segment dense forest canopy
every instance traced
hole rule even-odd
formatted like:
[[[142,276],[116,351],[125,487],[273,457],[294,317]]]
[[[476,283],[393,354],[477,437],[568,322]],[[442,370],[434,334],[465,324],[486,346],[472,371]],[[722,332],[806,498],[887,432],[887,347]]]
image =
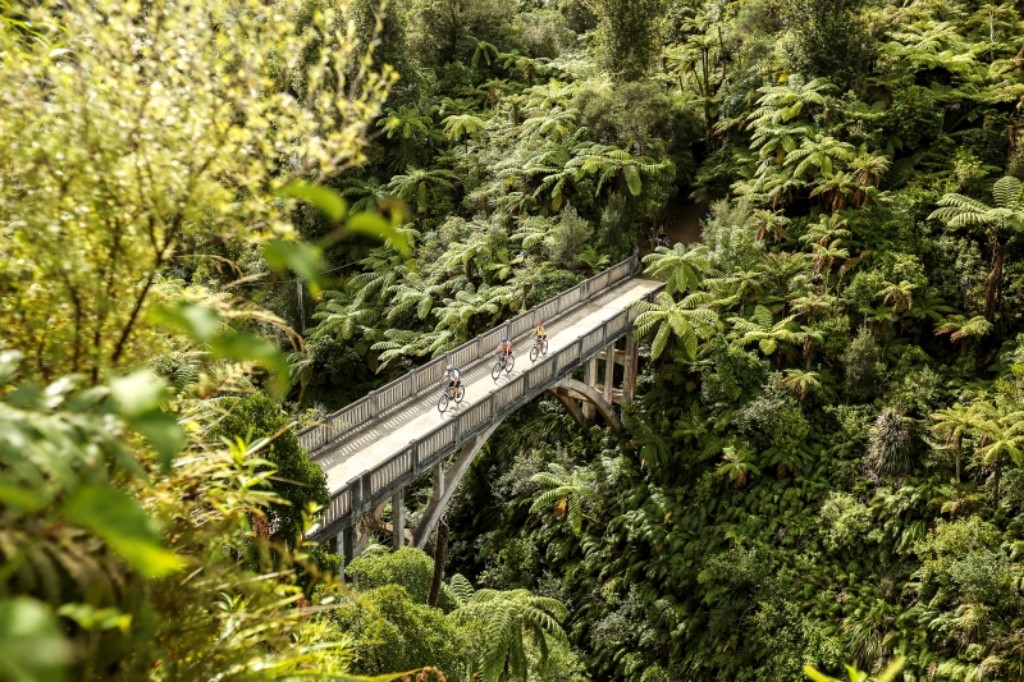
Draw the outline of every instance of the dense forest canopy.
[[[644,682],[831,679],[811,668],[889,680],[1024,680],[1024,3],[950,0],[241,0],[61,3],[0,1],[0,680],[260,679],[589,680]],[[644,343],[638,397],[622,409],[623,433],[580,426],[551,398],[539,397],[499,427],[455,495],[428,553],[373,545],[351,563],[304,538],[330,491],[293,431],[634,253],[665,290],[638,306],[634,335]],[[426,479],[406,494],[415,521],[431,495]],[[386,542],[387,508],[372,531]]]

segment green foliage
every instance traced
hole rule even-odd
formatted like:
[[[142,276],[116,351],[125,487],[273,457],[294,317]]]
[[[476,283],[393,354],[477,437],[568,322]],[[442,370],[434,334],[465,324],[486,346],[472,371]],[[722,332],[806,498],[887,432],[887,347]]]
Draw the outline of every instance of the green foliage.
[[[645,273],[655,278],[666,280],[666,293],[673,294],[697,290],[702,280],[712,270],[704,247],[689,248],[680,242],[671,248],[660,246],[642,259],[647,266]]]
[[[388,585],[395,585],[404,589],[409,598],[418,604],[426,604],[433,568],[431,559],[420,550],[406,547],[392,553],[381,546],[376,546],[374,550],[363,553],[346,566],[346,573],[353,578],[362,590],[370,590]]]
[[[328,0],[263,4],[239,14],[227,5],[0,3],[0,77],[12,86],[0,94],[0,344],[23,353],[22,371],[47,389],[4,388],[10,435],[0,471],[0,532],[6,569],[0,604],[25,644],[0,656],[42,677],[56,668],[32,655],[32,641],[66,641],[74,678],[239,679],[371,673],[435,664],[451,679],[607,680],[614,682],[793,680],[803,664],[876,671],[904,652],[907,679],[1020,678],[1024,371],[1011,343],[1024,324],[1021,223],[1020,8],[1012,3],[721,2]],[[562,290],[635,249],[654,225],[674,231],[709,205],[701,246],[654,250],[644,262],[667,289],[639,310],[636,332],[649,342],[622,441],[572,426],[553,402],[540,398],[498,433],[454,500],[452,565],[489,589],[477,591],[459,577],[445,591],[447,614],[422,604],[431,566],[422,553],[368,554],[348,567],[359,588],[329,587],[311,611],[299,606],[338,561],[300,543],[303,515],[314,489],[287,482],[317,472],[284,433],[251,453],[233,438],[261,440],[288,424],[274,403],[248,404],[263,385],[282,393],[287,369],[274,341],[291,344],[293,397],[319,415]],[[135,367],[148,362],[174,386],[173,398]],[[225,450],[208,427],[219,420],[230,441]],[[278,525],[286,543],[265,537]]]
[[[680,351],[684,359],[695,360],[698,354],[699,340],[708,336],[717,322],[717,317],[714,312],[700,305],[704,299],[699,294],[692,294],[678,302],[673,300],[670,294],[663,291],[658,294],[653,302],[640,301],[634,306],[641,311],[634,322],[637,335],[642,337],[657,328],[652,344],[652,355],[656,360],[668,346],[670,340],[678,340]]]
[[[662,0],[590,0],[587,5],[599,19],[599,39],[601,46],[602,62],[616,79],[626,82],[642,78],[651,66],[658,49],[658,38],[655,28],[655,19],[661,15],[663,4]]]
[[[218,409],[224,412],[209,432],[212,438],[222,438],[231,443],[242,442],[250,444],[250,449],[259,453],[272,469],[271,487],[281,501],[271,505],[269,511],[271,531],[289,540],[298,536],[304,528],[304,517],[312,503],[321,507],[329,502],[326,476],[317,464],[310,460],[306,451],[302,449],[287,417],[273,400],[262,394],[255,394],[242,398],[230,398],[219,402]]]
[[[887,666],[880,675],[869,678],[869,674],[859,670],[854,666],[846,666],[849,682],[869,682],[869,680],[876,682],[892,682],[897,679],[897,675],[903,670],[905,658],[900,657]],[[808,677],[816,682],[842,682],[839,679],[825,675],[810,666],[804,666],[804,672]]]
[[[505,679],[526,681],[532,665],[529,650],[535,647],[539,654],[539,664],[546,664],[551,645],[564,642],[565,636],[560,624],[568,616],[565,607],[559,600],[534,595],[523,589],[504,592],[487,589],[472,591],[465,582],[453,580],[453,588],[456,593],[458,606],[452,615],[456,621],[477,633],[475,663],[483,681],[492,682]]]
[[[63,666],[70,662],[70,651],[63,637],[53,613],[42,604],[30,598],[21,597],[12,599],[0,599],[0,672],[6,680],[37,680],[41,682],[54,682],[64,679]]]
[[[555,462],[548,465],[549,472],[540,472],[531,476],[531,481],[540,484],[545,490],[535,498],[530,508],[532,514],[553,507],[554,513],[562,519],[567,520],[574,535],[580,534],[584,517],[584,502],[592,503],[595,496],[587,470],[574,470],[571,474],[563,467]]]
[[[786,5],[783,14],[785,27],[794,34],[789,43],[782,44],[792,52],[787,55],[792,70],[812,76],[825,76],[841,86],[848,86],[867,72],[872,56],[872,45],[864,26],[855,13],[858,7],[857,2],[837,2],[833,0],[797,0]]]
[[[372,675],[384,670],[406,670],[430,666],[442,670],[448,680],[467,680],[470,662],[469,639],[442,611],[411,598],[401,585],[385,583],[371,589],[362,587],[358,590],[336,590],[319,594],[320,602],[328,605],[323,618],[353,638],[356,671]]]
[[[846,390],[853,399],[868,400],[879,394],[885,370],[881,350],[871,334],[866,328],[862,328],[851,342],[842,357],[845,373],[844,379]]]
[[[298,99],[276,86],[290,70],[305,68],[299,61],[310,32],[297,29],[289,8],[273,2],[236,17],[226,5],[199,6],[130,4],[111,2],[66,9],[45,3],[23,8],[28,21],[49,27],[58,21],[67,46],[51,54],[45,44],[22,45],[15,30],[0,33],[0,75],[5,83],[17,84],[0,94],[0,179],[4,187],[23,189],[0,193],[0,216],[11,229],[0,247],[5,305],[0,343],[27,353],[36,376],[49,381],[65,373],[82,372],[95,384],[106,370],[141,363],[166,343],[139,322],[151,301],[167,299],[162,273],[197,244],[215,240],[235,242],[257,226],[269,233],[287,233],[286,207],[262,195],[295,175],[321,179],[360,159],[368,122],[379,109],[395,74],[368,70],[355,88],[331,89],[341,73],[359,63],[366,44],[342,33],[324,33],[322,54],[330,56],[310,65],[308,97]],[[164,51],[177,44],[190,44],[188,53],[169,60]],[[138,52],[140,36],[151,36],[158,43],[143,55]],[[315,23],[329,22],[337,9],[320,14]]]
[[[1002,293],[1005,244],[1007,239],[1024,232],[1024,187],[1018,178],[1007,176],[996,181],[991,189],[995,206],[991,207],[978,200],[956,193],[945,194],[938,202],[940,207],[931,214],[929,218],[940,220],[952,228],[973,228],[982,233],[991,257],[991,265],[987,280],[987,289],[985,299],[985,317],[990,323],[994,320],[1000,306]]]
[[[871,526],[871,510],[848,493],[833,490],[821,508],[820,513],[823,541],[826,549],[833,552],[846,549],[855,550],[863,541]]]

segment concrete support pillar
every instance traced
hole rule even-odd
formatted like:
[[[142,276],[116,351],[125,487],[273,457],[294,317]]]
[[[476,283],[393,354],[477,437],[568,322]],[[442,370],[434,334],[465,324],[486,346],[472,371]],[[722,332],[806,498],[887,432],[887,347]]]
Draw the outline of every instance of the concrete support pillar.
[[[393,538],[393,549],[397,551],[404,545],[405,533],[404,491],[400,490],[392,495],[392,516]]]
[[[433,473],[433,499],[440,499],[444,496],[445,490],[445,478],[443,462],[439,462],[435,467]]]
[[[604,352],[605,361],[604,366],[605,371],[604,375],[603,396],[606,402],[612,403],[612,393],[614,382],[615,359],[616,355],[615,342],[608,346]]]
[[[341,567],[343,573],[344,568],[353,560],[356,555],[356,529],[353,527],[348,527],[339,532],[336,537],[336,542],[337,550],[343,560]]]
[[[584,381],[585,384],[592,387],[596,387],[598,379],[598,367],[599,355],[595,355],[585,364]],[[596,412],[594,406],[584,400],[582,407],[583,416],[588,422],[595,418]]]
[[[623,401],[630,401],[635,398],[638,367],[638,345],[632,333],[627,336],[624,366]]]

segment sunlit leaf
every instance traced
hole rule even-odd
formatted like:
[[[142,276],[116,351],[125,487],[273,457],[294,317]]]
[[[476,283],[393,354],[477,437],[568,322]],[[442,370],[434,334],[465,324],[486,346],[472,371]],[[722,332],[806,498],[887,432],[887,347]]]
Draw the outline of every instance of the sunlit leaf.
[[[18,351],[9,350],[0,352],[0,385],[5,384],[16,371],[23,357],[22,353]]]
[[[64,679],[63,666],[71,660],[71,649],[63,637],[57,620],[52,612],[42,603],[26,597],[19,597],[9,600],[0,600],[0,679],[39,682],[57,682]]]
[[[61,616],[73,620],[77,625],[86,630],[106,630],[117,629],[124,633],[129,631],[132,620],[132,616],[113,608],[97,608],[89,604],[75,603],[61,605],[57,612]]]
[[[805,665],[803,668],[804,673],[811,679],[817,682],[836,682],[835,678],[830,677],[821,673],[811,666]]]
[[[377,238],[388,243],[404,257],[409,257],[411,253],[410,245],[405,237],[398,229],[379,214],[373,213],[359,213],[351,217],[347,224],[347,228],[352,232]]]
[[[291,270],[308,283],[314,295],[318,294],[321,287],[327,283],[323,274],[326,268],[322,260],[321,249],[305,242],[276,239],[267,244],[264,248],[264,257],[271,268],[278,272]]]
[[[128,376],[113,379],[110,383],[110,391],[111,397],[119,412],[128,419],[148,413],[159,408],[162,402],[168,398],[166,384],[160,377],[150,370],[141,370]]]
[[[211,343],[211,350],[215,357],[230,359],[241,362],[256,362],[275,374],[274,392],[279,393],[286,391],[289,373],[289,367],[286,356],[271,342],[261,337],[252,334],[242,333],[234,333],[219,337]]]
[[[63,506],[62,515],[66,522],[87,529],[102,539],[135,570],[148,577],[159,577],[175,571],[184,566],[184,561],[161,545],[160,534],[156,524],[135,501],[119,490],[105,486],[88,486],[78,489]]]
[[[207,342],[215,336],[221,328],[221,318],[219,312],[214,308],[183,301],[172,307],[166,306],[157,307],[150,313],[150,317],[156,322],[170,325],[182,330],[195,341],[203,343]]]
[[[0,481],[0,505],[23,512],[32,512],[37,511],[46,505],[46,500],[23,486],[5,481]]]
[[[315,206],[334,222],[339,222],[343,220],[347,212],[347,204],[344,198],[336,191],[325,186],[312,184],[299,181],[295,181],[278,190],[277,194],[282,197],[299,199],[309,202]]]
[[[148,413],[129,419],[129,425],[147,439],[159,456],[161,464],[166,468],[185,445],[188,440],[184,430],[173,416],[159,410],[154,410]]]

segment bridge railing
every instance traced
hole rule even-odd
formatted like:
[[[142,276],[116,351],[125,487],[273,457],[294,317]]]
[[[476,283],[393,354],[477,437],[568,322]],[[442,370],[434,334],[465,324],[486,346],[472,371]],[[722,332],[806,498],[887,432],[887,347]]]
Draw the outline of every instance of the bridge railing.
[[[437,386],[447,363],[460,367],[467,366],[497,347],[501,337],[507,333],[513,340],[533,329],[539,321],[548,321],[569,311],[603,292],[610,286],[633,276],[639,265],[638,255],[634,255],[552,298],[516,316],[505,324],[490,330],[465,343],[441,357],[434,359],[379,388],[362,398],[328,415],[319,422],[301,430],[297,433],[300,444],[316,459],[330,444],[375,420],[398,409],[408,401],[420,395],[426,390]]]
[[[322,541],[339,529],[352,525],[356,520],[389,495],[407,485],[469,441],[574,370],[607,345],[627,334],[637,314],[636,309],[630,308],[621,312],[601,326],[578,338],[576,342],[552,354],[477,402],[469,404],[447,421],[411,442],[408,446],[385,462],[361,474],[346,487],[334,493],[330,503],[319,520],[319,528],[313,535]]]

